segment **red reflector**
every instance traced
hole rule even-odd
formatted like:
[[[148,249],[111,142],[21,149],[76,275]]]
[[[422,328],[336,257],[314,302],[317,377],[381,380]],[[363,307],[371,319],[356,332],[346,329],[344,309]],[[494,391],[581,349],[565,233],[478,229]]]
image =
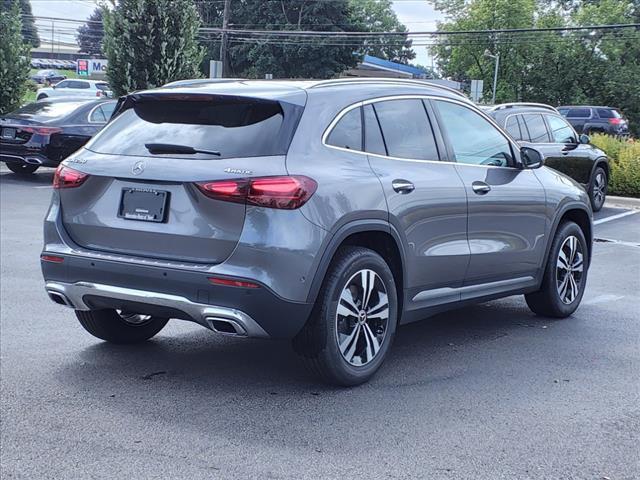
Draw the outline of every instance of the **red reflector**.
[[[259,285],[255,283],[246,281],[230,279],[226,278],[214,277],[209,277],[208,279],[211,284],[218,285],[229,286],[247,288],[259,288]]]
[[[51,134],[62,132],[62,129],[57,127],[32,127],[22,126],[18,129],[30,133],[44,135],[53,135]]]
[[[73,188],[81,185],[85,182],[89,175],[85,173],[75,170],[67,166],[60,164],[56,170],[53,180],[53,188],[56,189]]]
[[[280,209],[296,209],[304,205],[315,192],[318,184],[311,178],[304,176],[274,176],[272,177],[262,177],[247,179],[238,179],[195,183],[199,190],[210,198],[238,203],[245,203],[258,206]]]
[[[44,254],[40,257],[42,261],[43,261],[55,263],[61,263],[65,260],[64,259],[63,257],[51,255]]]

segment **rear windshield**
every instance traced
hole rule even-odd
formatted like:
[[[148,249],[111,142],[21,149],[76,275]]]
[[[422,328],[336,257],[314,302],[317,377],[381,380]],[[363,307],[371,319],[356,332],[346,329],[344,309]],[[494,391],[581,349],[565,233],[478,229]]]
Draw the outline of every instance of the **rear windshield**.
[[[26,118],[43,121],[63,117],[74,112],[79,107],[86,103],[86,102],[36,102],[28,104],[13,112],[10,116],[14,117],[18,116],[21,118]]]
[[[108,84],[106,83],[96,83],[95,85],[97,89],[103,91],[107,91],[110,89]]]
[[[125,155],[152,156],[144,145],[150,143],[165,143],[191,147],[195,149],[219,151],[221,158],[285,155],[302,108],[273,101],[249,98],[216,96],[203,99],[138,100],[129,108],[118,114],[106,128],[86,146],[90,150],[99,153]]]
[[[597,111],[599,117],[602,118],[621,118],[621,116],[616,110],[610,109],[598,108]]]

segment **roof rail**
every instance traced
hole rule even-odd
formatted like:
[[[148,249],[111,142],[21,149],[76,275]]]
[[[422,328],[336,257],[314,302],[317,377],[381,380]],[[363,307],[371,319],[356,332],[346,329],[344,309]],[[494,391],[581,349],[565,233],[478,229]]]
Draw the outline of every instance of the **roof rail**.
[[[462,92],[453,88],[436,83],[434,83],[428,79],[420,80],[422,79],[383,78],[371,77],[357,77],[353,78],[344,78],[332,79],[320,81],[309,87],[309,89],[326,87],[336,85],[354,83],[384,83],[406,85],[406,84],[423,86],[439,88],[450,92],[467,99],[466,95]]]
[[[555,113],[559,113],[556,108],[549,105],[539,103],[529,102],[512,102],[510,103],[506,103],[495,106],[490,109],[493,111],[510,108],[519,107],[533,107],[546,109],[554,112]]]

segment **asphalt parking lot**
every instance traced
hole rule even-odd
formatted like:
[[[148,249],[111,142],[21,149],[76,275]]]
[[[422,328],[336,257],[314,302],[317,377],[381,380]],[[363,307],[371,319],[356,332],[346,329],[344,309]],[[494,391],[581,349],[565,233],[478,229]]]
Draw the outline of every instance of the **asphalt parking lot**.
[[[389,360],[370,383],[354,389],[330,389],[310,379],[287,343],[223,338],[188,322],[172,321],[162,333],[144,345],[123,347],[104,344],[83,331],[71,311],[52,303],[46,296],[40,274],[41,224],[50,196],[51,169],[24,180],[0,167],[1,285],[0,361],[1,427],[0,478],[92,478],[292,478],[541,479],[640,479],[640,215],[609,207],[598,213],[593,263],[583,304],[570,319],[556,320],[533,316],[520,296],[444,314],[401,328]]]

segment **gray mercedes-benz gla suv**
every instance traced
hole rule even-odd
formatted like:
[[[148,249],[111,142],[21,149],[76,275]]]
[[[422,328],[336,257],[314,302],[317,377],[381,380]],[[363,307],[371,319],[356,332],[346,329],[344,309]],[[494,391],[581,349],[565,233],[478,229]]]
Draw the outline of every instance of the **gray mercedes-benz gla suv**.
[[[96,337],[119,344],[143,341],[157,334],[171,318],[193,321],[219,333],[237,336],[292,339],[294,348],[324,380],[350,386],[369,380],[387,356],[398,326],[462,305],[521,293],[538,315],[567,317],[579,306],[585,287],[592,246],[592,214],[587,193],[570,178],[543,166],[544,159],[535,149],[520,146],[459,93],[420,81],[368,80],[318,81],[239,81],[143,91],[121,98],[110,123],[82,149],[63,162],[55,174],[52,203],[45,220],[45,243],[41,261],[47,292],[53,301],[73,308],[82,326]]]

